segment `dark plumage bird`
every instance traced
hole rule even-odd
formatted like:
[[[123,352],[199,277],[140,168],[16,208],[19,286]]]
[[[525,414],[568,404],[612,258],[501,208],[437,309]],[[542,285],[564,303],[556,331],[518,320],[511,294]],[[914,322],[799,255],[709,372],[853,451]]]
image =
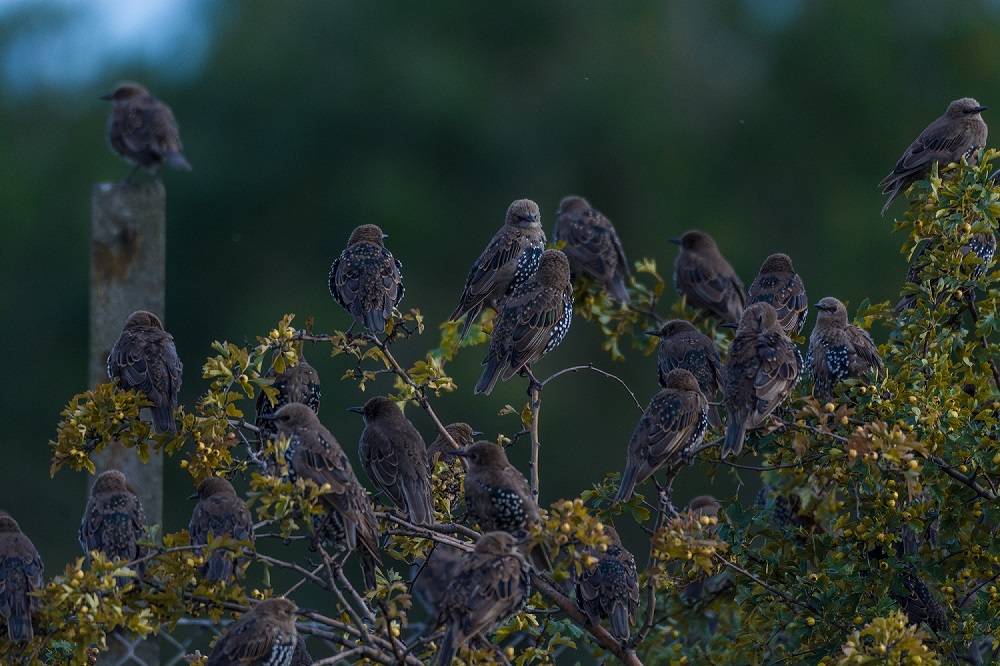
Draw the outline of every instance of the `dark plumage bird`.
[[[386,236],[377,225],[367,224],[356,227],[350,236],[347,247],[332,264],[329,279],[329,289],[334,299],[353,316],[355,324],[361,324],[372,334],[383,333],[393,310],[403,297],[404,291],[400,270],[402,266],[384,246],[383,240]]]
[[[125,475],[117,470],[108,470],[98,476],[91,490],[90,497],[84,512],[79,533],[79,540],[84,552],[99,551],[109,559],[130,562],[139,558],[145,552],[138,542],[146,536],[147,520],[140,500],[128,486]],[[118,582],[121,587],[128,581],[128,577],[119,577]]]
[[[759,302],[768,303],[774,307],[777,313],[779,324],[789,336],[797,335],[802,330],[808,311],[808,302],[802,278],[794,271],[790,257],[785,254],[777,253],[769,256],[764,262],[749,289],[746,299],[747,305]]]
[[[906,594],[893,594],[893,596],[910,621],[918,626],[925,622],[936,633],[947,631],[949,627],[947,615],[945,610],[922,579],[908,567],[900,576],[900,581]]]
[[[675,261],[673,278],[676,290],[692,307],[702,310],[703,314],[718,317],[724,322],[735,322],[739,320],[744,307],[744,288],[742,282],[731,266],[720,253],[714,240],[704,232],[693,230],[669,241],[680,245],[680,251]]]
[[[626,641],[630,635],[630,624],[634,621],[639,599],[638,575],[633,555],[622,545],[619,535],[612,526],[605,524],[603,532],[609,541],[606,551],[602,552],[594,547],[587,552],[598,561],[592,569],[586,569],[577,577],[576,591],[577,601],[593,625],[598,625],[601,618],[608,618],[612,635],[619,641]]]
[[[474,430],[466,423],[458,422],[444,426],[459,449],[464,449],[470,446],[475,441],[475,437],[484,434]],[[435,440],[427,449],[428,460],[433,464],[436,458],[450,460],[456,450],[455,446],[446,438],[439,433]],[[459,458],[466,468],[467,464],[464,458]]]
[[[974,280],[980,280],[992,264],[994,259],[997,247],[997,240],[995,234],[991,232],[973,234],[968,243],[963,244],[959,249],[963,261],[962,274],[967,275]],[[923,270],[927,265],[924,259],[926,252],[936,243],[932,241],[925,244],[920,250],[907,270],[906,283],[919,284],[924,281]],[[917,300],[917,294],[911,293],[904,296],[896,305],[894,311],[901,313],[914,307]],[[979,258],[980,262],[968,267],[964,265],[964,260],[972,252]],[[934,304],[936,308],[947,297],[943,294],[939,294]]]
[[[976,151],[985,146],[988,130],[980,114],[987,109],[972,98],[961,98],[950,103],[944,115],[933,121],[906,150],[893,169],[878,185],[889,196],[881,211],[882,216],[896,197],[916,181],[926,178],[935,162],[942,167],[954,162],[958,162],[964,157],[970,162],[974,162]]]
[[[688,449],[701,443],[708,426],[707,403],[693,374],[686,369],[676,368],[668,373],[665,380],[666,387],[654,396],[641,417],[628,445],[627,462],[615,502],[629,501],[635,487],[666,466],[675,468],[679,458],[683,459]]]
[[[754,303],[744,311],[723,370],[723,384],[724,402],[728,415],[728,424],[722,451],[722,456],[737,455],[741,452],[747,429],[754,428],[785,399],[798,379],[800,368],[799,354],[778,321],[775,309],[768,303]]]
[[[31,613],[38,605],[37,599],[30,596],[32,591],[42,588],[44,584],[42,561],[36,549],[28,537],[22,533],[17,522],[6,512],[0,511],[0,613],[7,621],[9,638],[12,642],[23,643],[30,641],[34,638]]]
[[[172,336],[165,331],[161,321],[155,314],[141,310],[132,313],[126,320],[121,335],[112,348],[107,363],[108,374],[111,379],[117,379],[121,390],[137,390],[144,394],[152,404],[153,425],[156,432],[160,433],[177,431],[173,411],[178,407],[183,365],[178,357]]]
[[[190,499],[197,497],[199,501],[195,507],[189,525],[189,531],[192,545],[200,546],[206,545],[215,537],[229,537],[238,541],[254,540],[253,522],[245,503],[237,494],[231,483],[226,479],[214,476],[206,479],[199,484],[197,491]],[[218,548],[210,554],[203,568],[203,574],[208,581],[231,583],[238,574],[238,566],[245,558],[234,561],[228,549]]]
[[[629,266],[616,230],[610,220],[594,208],[582,196],[565,196],[561,201],[553,234],[553,240],[566,242],[562,250],[568,258],[573,275],[583,275],[600,285],[611,298],[620,303],[630,304],[625,282],[630,279]]]
[[[684,509],[688,512],[701,516],[718,517],[718,513],[721,508],[721,505],[716,498],[710,495],[700,495],[693,498]]]
[[[442,601],[450,584],[460,569],[466,551],[441,543],[436,543],[425,562],[419,559],[413,564],[414,577],[412,585],[412,590],[421,600],[432,615],[436,616],[440,609]]]
[[[659,385],[666,388],[666,376],[673,369],[682,368],[691,372],[695,377],[702,393],[709,403],[713,402],[720,388],[722,364],[718,351],[712,340],[698,331],[691,322],[681,319],[667,321],[660,330],[646,331],[646,335],[651,335],[661,338],[658,349]],[[708,404],[708,418],[711,425],[716,427],[721,424],[717,406],[713,404]]]
[[[392,502],[407,513],[411,521],[417,524],[428,525],[434,522],[434,505],[430,482],[431,471],[427,456],[426,446],[420,434],[395,403],[386,396],[374,396],[362,407],[353,407],[347,410],[362,415],[365,423],[365,429],[360,437],[359,452],[361,463],[368,476],[377,487],[387,494]]]
[[[272,597],[259,602],[226,629],[222,634],[209,656],[205,666],[291,666],[300,639],[295,626],[297,607],[293,601],[278,597]]]
[[[153,97],[146,89],[136,83],[126,82],[119,84],[113,92],[100,98],[113,102],[107,130],[107,138],[112,149],[134,167],[127,178],[130,182],[140,166],[155,175],[161,163],[166,162],[176,169],[188,170],[192,168],[183,155],[177,123],[171,110],[167,105]]]
[[[278,435],[272,420],[264,417],[272,415],[284,405],[293,402],[304,404],[318,414],[321,398],[320,378],[317,372],[306,360],[299,348],[298,353],[298,363],[294,366],[287,366],[281,374],[276,374],[272,365],[265,374],[265,378],[274,378],[272,386],[278,393],[274,405],[262,390],[259,395],[256,406],[256,416],[255,425],[259,430],[259,439],[262,444]]]
[[[819,400],[832,397],[834,386],[842,380],[850,378],[861,378],[873,371],[878,374],[884,367],[877,348],[867,331],[849,323],[847,310],[842,302],[832,297],[824,297],[815,306],[818,311],[816,322],[810,338],[806,363],[814,382],[814,394]]]
[[[523,370],[530,371],[530,367],[563,340],[570,327],[573,311],[573,294],[569,264],[565,254],[556,250],[546,250],[540,259],[537,272],[510,295],[498,316],[490,344],[490,350],[483,362],[485,368],[475,388],[475,393],[491,393],[502,371],[504,381]]]
[[[473,552],[466,555],[458,572],[448,587],[440,604],[435,624],[446,626],[445,634],[438,649],[435,662],[436,666],[450,666],[457,650],[475,636],[486,637],[508,618],[522,608],[530,591],[527,562],[517,549],[517,543],[511,535],[503,532],[488,532],[479,539]]]
[[[507,211],[504,224],[474,263],[467,277],[464,291],[457,307],[449,318],[452,322],[466,316],[461,338],[465,338],[472,324],[476,322],[482,309],[487,306],[499,313],[508,296],[536,272],[545,246],[546,238],[540,222],[541,218],[537,203],[527,199],[513,201]]]

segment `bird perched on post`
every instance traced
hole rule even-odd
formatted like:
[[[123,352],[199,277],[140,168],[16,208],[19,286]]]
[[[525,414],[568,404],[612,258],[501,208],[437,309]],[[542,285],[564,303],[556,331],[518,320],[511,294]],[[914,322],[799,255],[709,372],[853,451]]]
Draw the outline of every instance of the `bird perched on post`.
[[[790,257],[782,252],[768,256],[750,287],[746,299],[747,305],[759,302],[769,303],[775,308],[779,323],[787,335],[792,336],[801,332],[808,312],[808,302],[802,278],[794,271]]]
[[[658,377],[660,386],[666,388],[666,375],[675,368],[682,368],[691,372],[695,377],[702,393],[709,403],[713,402],[720,388],[722,364],[718,351],[712,340],[698,331],[691,322],[681,319],[667,321],[659,330],[646,331],[645,334],[660,338],[658,350]],[[716,405],[708,403],[708,421],[714,427],[718,427],[721,423]]]
[[[295,621],[298,610],[296,604],[290,600],[279,597],[272,597],[259,602],[234,622],[223,632],[208,658],[205,666],[291,666],[300,639],[295,626]]]
[[[157,433],[176,432],[176,427],[173,412],[179,405],[179,393],[181,386],[183,365],[178,357],[172,336],[164,330],[161,320],[154,314],[140,309],[128,316],[120,336],[113,347],[107,361],[108,378],[117,379],[121,390],[139,390],[152,404],[153,427]]]
[[[426,560],[415,560],[413,567],[414,576],[412,584],[412,590],[430,612],[432,616],[436,616],[441,607],[441,602],[445,595],[449,585],[460,569],[465,555],[465,551],[443,543],[435,543]]]
[[[988,132],[986,125],[980,114],[987,109],[972,98],[961,98],[950,103],[945,113],[926,127],[903,154],[892,171],[878,184],[889,196],[880,212],[883,216],[894,199],[916,181],[926,178],[935,162],[942,167],[954,162],[958,162],[964,157],[971,163],[975,162],[977,150],[985,146]]]
[[[305,359],[300,344],[298,350],[298,363],[293,366],[286,366],[282,373],[276,373],[272,364],[265,374],[265,378],[273,378],[272,387],[278,392],[274,404],[262,390],[257,399],[255,425],[259,430],[258,436],[261,445],[276,436],[277,430],[272,420],[263,417],[272,415],[284,405],[293,402],[305,404],[317,414],[320,406],[321,396],[320,378],[317,372]],[[282,352],[275,350],[276,356]]]
[[[694,375],[686,369],[676,368],[668,373],[665,379],[665,387],[653,397],[640,419],[629,442],[626,466],[615,502],[629,501],[637,484],[641,483],[667,465],[675,468],[679,458],[683,459],[688,449],[700,444],[708,427],[707,402]]]
[[[30,642],[34,638],[31,613],[38,605],[38,599],[31,596],[31,592],[44,586],[42,561],[36,549],[28,537],[22,533],[17,522],[6,512],[0,511],[0,613],[7,621],[9,638],[12,642],[21,643]]]
[[[676,290],[693,307],[702,310],[703,314],[719,317],[724,323],[739,321],[744,305],[744,288],[742,282],[731,266],[720,253],[714,240],[704,232],[693,230],[669,241],[680,245],[680,252],[675,260],[673,277]]]
[[[603,552],[596,548],[587,549],[588,554],[597,560],[595,566],[583,570],[576,578],[576,595],[578,603],[587,615],[591,624],[598,626],[601,617],[609,619],[611,634],[619,641],[626,641],[630,635],[630,624],[634,621],[639,599],[638,575],[633,555],[623,546],[617,531],[605,523],[603,533],[608,539],[607,549]]]
[[[629,304],[630,300],[626,288],[626,282],[631,276],[621,242],[611,221],[600,212],[595,209],[582,197],[570,195],[563,198],[557,211],[558,216],[553,233],[553,240],[567,243],[562,249],[568,258],[573,275],[583,275],[600,285],[611,298],[620,303]]]
[[[124,82],[117,85],[112,93],[103,95],[101,99],[113,102],[107,129],[107,138],[112,149],[134,167],[125,181],[131,182],[140,166],[155,176],[161,163],[166,162],[176,169],[187,170],[193,169],[183,155],[177,123],[171,110],[167,105],[155,98],[141,85],[131,82]]]
[[[465,556],[458,572],[449,585],[440,604],[436,620],[436,625],[444,625],[446,629],[435,659],[436,666],[450,666],[457,650],[476,636],[486,637],[508,618],[522,608],[530,592],[530,586],[527,562],[518,550],[517,540],[505,532],[486,532],[476,544],[475,550]]]
[[[393,310],[403,297],[404,293],[401,274],[401,264],[384,245],[383,239],[388,236],[377,226],[370,223],[356,227],[349,238],[347,247],[332,264],[329,276],[329,289],[334,299],[355,318],[352,325],[360,323],[372,334],[383,333]]]
[[[806,363],[814,382],[814,395],[819,399],[827,399],[833,395],[833,387],[842,380],[850,378],[860,378],[872,371],[878,374],[884,367],[877,348],[867,331],[849,323],[847,310],[843,303],[834,297],[825,297],[815,304],[818,311],[816,322],[810,338]]]
[[[427,449],[428,459],[433,466],[436,457],[443,460],[445,456],[452,457],[457,449],[464,449],[472,445],[476,437],[482,435],[482,432],[473,430],[467,423],[457,422],[445,426],[455,445],[440,433]],[[467,468],[467,464],[464,458],[458,458],[462,461],[463,466]]]
[[[745,310],[740,321],[723,370],[723,383],[724,403],[729,417],[722,452],[723,457],[741,452],[747,429],[754,428],[786,398],[796,382],[800,373],[798,352],[778,322],[776,310],[769,303],[754,303]]]
[[[207,546],[213,537],[228,537],[238,541],[252,541],[254,537],[253,522],[245,503],[237,494],[231,483],[225,478],[213,476],[201,481],[195,494],[191,495],[189,499],[198,499],[189,524],[189,530],[192,546]],[[218,548],[210,554],[202,570],[203,574],[208,581],[215,582],[223,581],[229,585],[239,575],[239,564],[246,561],[246,557],[240,557],[234,560],[228,549]]]
[[[466,317],[461,336],[464,340],[472,324],[476,322],[483,307],[490,307],[498,314],[509,295],[536,272],[547,240],[540,223],[541,217],[537,203],[527,199],[519,199],[510,204],[505,217],[505,222],[470,269],[460,303],[450,317],[449,321],[458,321],[462,316]]]
[[[109,559],[130,562],[140,558],[145,549],[138,542],[146,536],[147,522],[142,505],[138,497],[128,486],[126,476],[118,470],[109,470],[100,474],[94,482],[83,516],[79,532],[79,540],[84,552],[99,551]],[[128,581],[128,577],[118,577],[118,586],[122,586]]]
[[[420,434],[395,403],[385,396],[374,396],[361,407],[352,407],[347,410],[363,417],[366,426],[359,440],[359,453],[362,466],[373,483],[386,494],[395,505],[406,512],[411,521],[420,525],[434,524],[434,505],[430,482],[431,469],[427,457],[426,446]]]
[[[537,272],[512,293],[499,313],[490,344],[490,350],[483,362],[485,368],[475,388],[475,393],[491,393],[502,371],[505,381],[516,373],[530,370],[531,366],[562,341],[570,327],[573,311],[573,294],[569,264],[565,254],[557,250],[546,250],[540,259]]]

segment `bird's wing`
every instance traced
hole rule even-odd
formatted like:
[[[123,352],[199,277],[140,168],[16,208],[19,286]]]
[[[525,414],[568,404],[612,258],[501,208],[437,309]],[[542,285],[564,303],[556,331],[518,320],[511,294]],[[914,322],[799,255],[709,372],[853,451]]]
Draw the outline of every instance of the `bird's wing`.
[[[361,446],[361,456],[364,468],[375,484],[389,494],[393,502],[400,507],[406,507],[401,484],[401,462],[398,449],[387,436],[377,435],[367,431],[362,435]]]
[[[522,248],[520,236],[513,233],[505,226],[494,237],[473,265],[467,277],[465,289],[458,307],[451,319],[455,319],[478,305],[486,303],[498,294],[494,291],[505,291],[513,277],[516,269],[516,259]]]
[[[616,244],[617,238],[601,214],[591,209],[583,211],[579,216],[561,216],[556,231],[558,238],[566,241],[566,245],[562,250],[572,262],[582,265],[589,276],[603,281],[610,278],[613,266],[608,261],[609,255],[620,250],[620,242]]]
[[[887,194],[893,189],[895,181],[928,168],[935,162],[950,162],[954,160],[955,150],[965,143],[968,137],[968,132],[955,132],[953,123],[943,117],[936,120],[922,132],[903,154],[892,171],[879,185],[885,188],[882,194]]]
[[[655,397],[653,403],[641,419],[640,428],[646,440],[647,462],[652,469],[658,467],[675,454],[688,443],[702,423],[702,409],[698,409],[689,403],[689,399],[698,397],[685,394],[671,393]]]
[[[878,372],[883,369],[883,363],[876,346],[867,331],[855,326],[849,326],[845,332],[859,359],[867,366],[862,372],[866,371],[870,368]],[[856,371],[853,367],[852,373]]]
[[[760,336],[757,351],[759,362],[754,380],[754,387],[757,399],[756,413],[760,419],[767,415],[786,395],[797,379],[799,370],[796,354],[790,343],[777,333],[767,333]]]
[[[553,334],[555,325],[565,313],[564,291],[535,284],[533,289],[524,291],[523,298],[511,299],[504,309],[511,308],[515,315],[511,332],[511,343],[510,370],[504,374],[508,376],[518,371],[525,365],[531,363],[540,356]]]

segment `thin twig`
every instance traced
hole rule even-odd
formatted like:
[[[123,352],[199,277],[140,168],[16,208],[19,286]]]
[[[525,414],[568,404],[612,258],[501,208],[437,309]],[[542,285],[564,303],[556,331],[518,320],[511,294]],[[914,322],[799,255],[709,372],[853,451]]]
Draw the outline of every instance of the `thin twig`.
[[[948,475],[970,488],[980,496],[991,501],[997,500],[997,494],[986,489],[972,479],[960,472],[937,455],[932,454],[925,457],[933,462],[943,471]]]
[[[603,376],[614,380],[620,384],[628,393],[641,413],[643,411],[643,407],[636,397],[634,393],[623,379],[611,373],[595,367],[591,362],[587,364],[575,366],[563,369],[554,373],[544,380],[540,381],[543,387],[550,381],[565,374],[578,372],[582,370],[590,370]]]
[[[418,536],[468,551],[474,548],[470,544],[447,535],[460,534],[476,541],[481,535],[473,530],[464,526],[453,523],[428,525],[416,525],[389,512],[376,512],[376,516],[392,521],[404,529],[403,531],[389,530],[390,535],[397,531],[404,536]]]
[[[530,486],[533,498],[537,504],[539,493],[539,463],[538,459],[540,446],[539,435],[539,422],[541,399],[541,391],[543,384],[531,377],[529,388],[531,413],[532,417],[530,427],[531,455],[529,460],[530,476]]]
[[[810,458],[794,463],[782,465],[768,466],[757,466],[743,465],[724,459],[709,459],[705,461],[712,464],[723,464],[734,468],[752,471],[764,472],[773,470],[794,468],[817,461],[825,456],[825,454],[819,454]]]
[[[636,634],[635,642],[636,646],[644,641],[652,628],[655,614],[656,589],[656,575],[655,568],[658,561],[653,544],[653,540],[651,537],[649,550],[648,563],[646,571],[647,581],[647,604],[645,621]],[[665,493],[661,492],[659,496],[660,501],[656,507],[657,515],[654,527],[651,536],[656,534],[661,528],[666,517],[666,510],[669,503]]]

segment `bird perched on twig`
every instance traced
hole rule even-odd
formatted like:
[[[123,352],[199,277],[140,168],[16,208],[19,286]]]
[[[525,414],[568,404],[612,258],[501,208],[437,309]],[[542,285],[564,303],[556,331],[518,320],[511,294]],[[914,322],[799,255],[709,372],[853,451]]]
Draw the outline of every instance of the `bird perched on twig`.
[[[987,109],[972,98],[961,98],[950,103],[944,115],[936,119],[922,131],[915,141],[908,147],[891,172],[878,184],[888,196],[881,212],[883,216],[894,199],[916,181],[926,178],[935,162],[942,167],[965,158],[971,163],[975,162],[977,150],[985,146],[988,132],[986,125],[980,114]]]
[[[265,417],[273,414],[284,405],[293,402],[305,404],[318,415],[321,399],[321,388],[319,374],[306,360],[302,353],[301,344],[299,344],[297,365],[286,366],[283,372],[277,374],[272,364],[265,374],[265,378],[273,378],[272,387],[278,392],[274,404],[262,390],[257,399],[255,425],[259,430],[258,436],[261,447],[267,441],[274,438],[278,432],[272,420]],[[276,350],[275,355],[281,354],[281,350]]]
[[[827,399],[833,395],[833,386],[847,378],[861,378],[873,371],[878,374],[884,367],[877,348],[867,331],[849,323],[847,310],[843,303],[834,297],[825,297],[815,304],[818,311],[816,322],[810,338],[806,363],[814,382],[814,395],[819,399]]]
[[[356,227],[349,238],[347,247],[332,264],[329,276],[329,289],[334,299],[353,316],[355,324],[361,324],[372,334],[383,333],[394,309],[404,296],[401,272],[401,264],[384,245],[383,239],[388,236],[377,226],[370,223]]]
[[[279,597],[272,597],[259,602],[228,627],[222,634],[209,656],[205,666],[291,666],[300,639],[295,626],[295,621],[298,610],[296,604],[290,600]]]
[[[453,322],[466,317],[461,336],[463,341],[472,325],[476,322],[482,309],[488,306],[499,314],[504,303],[514,290],[535,273],[545,247],[546,238],[540,222],[541,216],[537,203],[527,199],[513,201],[508,208],[503,225],[470,269],[459,305],[448,319]]]
[[[17,522],[6,512],[0,510],[0,613],[7,621],[9,638],[12,642],[21,643],[29,642],[34,639],[31,614],[38,606],[38,598],[30,596],[32,592],[44,587],[43,568],[41,558],[30,539],[22,533]]]
[[[967,243],[963,244],[959,249],[962,260],[960,274],[969,277],[973,280],[980,280],[993,263],[997,247],[997,240],[995,234],[991,231],[973,234]],[[908,268],[906,276],[906,283],[917,285],[925,281],[924,270],[927,266],[926,253],[933,247],[940,247],[937,241],[929,241],[923,245]],[[908,293],[901,298],[894,308],[895,312],[902,313],[914,307],[918,298],[917,293]],[[981,261],[970,266],[965,263],[965,259],[971,252]],[[944,293],[939,293],[933,302],[935,308],[949,296]],[[966,298],[974,299],[975,291],[970,289]],[[928,279],[933,284],[937,280],[932,277]]]
[[[145,550],[138,542],[146,536],[147,520],[139,497],[129,488],[125,475],[117,470],[109,470],[100,474],[95,481],[81,522],[79,540],[84,552],[99,551],[111,560],[117,559],[123,562],[131,562],[141,557]],[[129,577],[118,577],[119,588],[128,581]]]
[[[731,266],[720,253],[714,240],[704,232],[693,230],[669,241],[680,245],[680,252],[675,260],[673,277],[676,290],[692,307],[702,310],[703,314],[718,317],[725,323],[739,321],[744,305],[744,288],[742,282]]]
[[[253,541],[254,535],[253,522],[245,503],[237,494],[231,483],[225,478],[213,476],[201,481],[196,492],[188,498],[199,500],[193,511],[189,526],[189,530],[192,546],[207,546],[213,538],[228,537],[238,541]],[[219,548],[209,554],[201,572],[209,582],[223,581],[228,584],[240,575],[239,565],[247,560],[244,556],[234,560],[229,549]]]
[[[769,303],[775,308],[780,325],[789,336],[797,335],[803,328],[808,311],[808,302],[802,278],[794,271],[790,257],[782,252],[768,256],[750,287],[746,299],[746,305],[761,302]]]
[[[120,336],[113,347],[107,361],[108,378],[117,379],[121,390],[139,390],[152,404],[153,427],[157,433],[176,432],[176,427],[173,412],[179,405],[179,393],[181,386],[183,365],[178,357],[172,336],[164,330],[161,320],[154,314],[140,309],[128,316]]]
[[[432,616],[436,616],[440,609],[442,600],[445,595],[449,585],[460,569],[465,555],[465,551],[443,543],[435,543],[426,560],[419,559],[414,562],[413,568],[414,576],[412,584],[412,590],[430,612]]]
[[[126,182],[131,182],[140,166],[156,176],[161,163],[166,162],[176,169],[187,170],[193,169],[183,155],[177,123],[171,110],[167,105],[155,98],[141,85],[131,82],[124,82],[117,85],[113,93],[102,95],[101,99],[113,102],[107,129],[107,138],[112,149],[134,167],[127,177]]]
[[[566,242],[562,250],[569,260],[572,274],[585,276],[599,285],[614,300],[628,305],[630,301],[626,288],[626,281],[630,279],[629,267],[621,242],[611,221],[582,197],[571,195],[563,198],[560,204],[552,240]]]
[[[711,425],[717,428],[721,423],[717,407],[713,404],[720,387],[722,364],[717,348],[711,339],[699,332],[691,322],[681,319],[675,319],[666,322],[659,330],[646,331],[645,334],[660,338],[658,349],[658,377],[660,386],[666,388],[666,375],[675,368],[682,368],[691,372],[695,377],[702,393],[708,402],[708,418]]]
[[[603,533],[608,539],[607,549],[603,552],[596,548],[591,548],[586,552],[597,560],[595,565],[576,576],[576,595],[578,603],[587,615],[591,624],[598,626],[600,618],[608,618],[612,634],[618,641],[626,641],[630,635],[630,624],[634,621],[639,599],[638,575],[633,555],[623,546],[616,529],[605,523]]]
[[[436,459],[452,460],[456,450],[468,448],[475,441],[475,437],[482,435],[482,432],[473,430],[467,423],[457,422],[445,426],[455,445],[442,434],[438,434],[434,441],[427,449],[428,459],[433,467]],[[467,469],[467,463],[464,458],[458,457],[463,466]]]

